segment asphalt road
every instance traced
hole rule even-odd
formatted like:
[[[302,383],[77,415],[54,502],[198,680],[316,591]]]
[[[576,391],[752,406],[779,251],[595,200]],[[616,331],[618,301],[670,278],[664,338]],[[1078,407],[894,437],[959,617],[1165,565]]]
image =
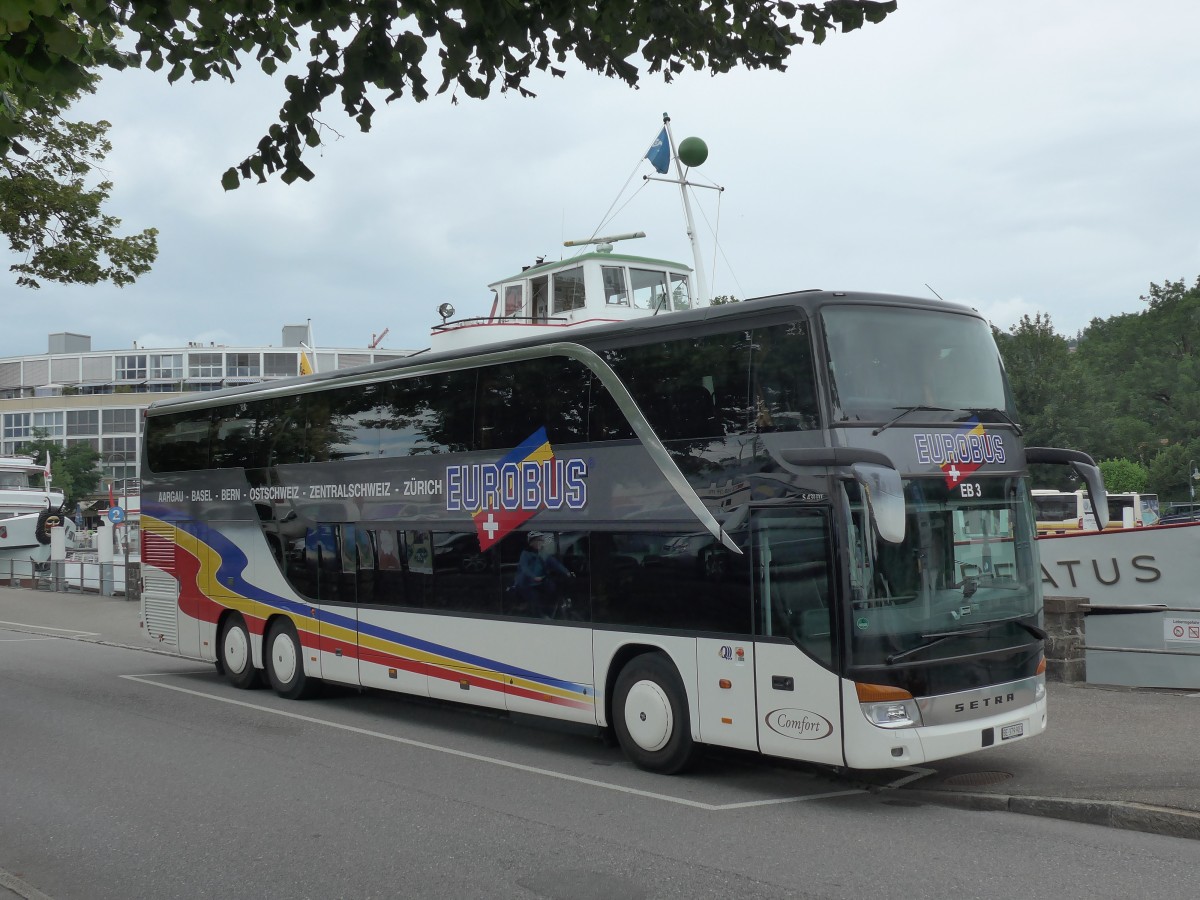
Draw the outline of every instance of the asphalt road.
[[[548,898],[552,900],[737,897],[1055,898],[1195,898],[1200,880],[1200,848],[1192,841],[1046,819],[924,806],[891,791],[869,792],[817,770],[732,754],[713,755],[687,777],[665,778],[636,770],[614,749],[585,733],[389,695],[343,691],[306,704],[284,701],[267,691],[237,692],[202,664],[135,650],[13,631],[0,631],[0,890],[41,899],[287,897]]]

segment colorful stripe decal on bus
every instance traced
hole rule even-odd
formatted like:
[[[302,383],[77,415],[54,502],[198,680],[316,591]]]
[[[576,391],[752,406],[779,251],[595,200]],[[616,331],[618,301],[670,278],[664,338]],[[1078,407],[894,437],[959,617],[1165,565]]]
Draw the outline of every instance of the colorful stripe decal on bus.
[[[356,657],[363,664],[382,665],[459,683],[466,679],[474,686],[579,709],[593,709],[596,691],[589,685],[563,680],[368,623],[303,601],[291,600],[247,582],[242,576],[249,563],[243,551],[223,534],[200,523],[182,522],[177,525],[142,511],[142,525],[148,553],[163,558],[167,543],[175,546],[173,569],[168,571],[180,584],[179,608],[183,614],[215,625],[226,608],[240,612],[252,633],[261,636],[270,617],[282,613],[291,619],[304,647]],[[463,666],[474,670],[466,675]]]
[[[494,463],[450,465],[446,468],[446,510],[469,512],[475,525],[481,550],[485,551],[526,522],[542,509],[582,509],[586,504],[586,487],[587,463],[582,459],[557,460],[543,426],[532,434],[516,448]]]

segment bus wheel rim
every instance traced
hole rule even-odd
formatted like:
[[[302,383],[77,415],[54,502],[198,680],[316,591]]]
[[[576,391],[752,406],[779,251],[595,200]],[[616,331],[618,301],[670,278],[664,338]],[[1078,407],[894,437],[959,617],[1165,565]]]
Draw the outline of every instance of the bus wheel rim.
[[[284,684],[290,684],[295,675],[297,667],[297,656],[294,644],[286,634],[281,634],[273,641],[272,654],[272,665],[277,678]]]
[[[670,740],[674,727],[674,716],[670,700],[659,684],[652,681],[644,680],[635,683],[630,689],[625,703],[624,718],[627,731],[637,746],[648,752],[660,751]]]
[[[244,671],[249,661],[249,644],[246,632],[241,627],[230,627],[226,633],[223,648],[223,660],[226,667],[233,673],[240,673]]]

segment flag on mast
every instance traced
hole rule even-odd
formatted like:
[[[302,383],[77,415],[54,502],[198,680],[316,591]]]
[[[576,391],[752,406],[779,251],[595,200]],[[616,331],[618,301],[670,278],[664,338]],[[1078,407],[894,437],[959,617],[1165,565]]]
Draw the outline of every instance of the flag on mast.
[[[43,473],[44,479],[47,486],[49,485],[51,478],[51,456],[50,451],[47,451],[47,458],[44,466]]]
[[[671,157],[670,142],[666,126],[664,126],[660,133],[644,156],[661,175],[668,172]]]

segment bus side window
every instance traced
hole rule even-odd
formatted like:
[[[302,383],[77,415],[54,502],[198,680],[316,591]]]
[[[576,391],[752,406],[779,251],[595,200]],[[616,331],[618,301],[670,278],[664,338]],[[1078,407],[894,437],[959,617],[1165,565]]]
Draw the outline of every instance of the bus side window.
[[[433,593],[429,605],[439,609],[477,614],[501,614],[501,582],[496,549],[481,550],[476,532],[465,532],[434,532],[433,537]]]
[[[306,580],[313,597],[320,601],[335,601],[339,599],[340,589],[341,559],[338,543],[337,525],[323,524],[308,528],[305,540],[305,570]]]
[[[818,405],[811,345],[807,324],[801,321],[753,331],[752,420],[754,431],[788,431],[813,429],[819,426]]]
[[[147,422],[145,432],[146,456],[148,467],[152,472],[161,473],[206,469],[209,465],[211,422],[211,409],[203,409],[176,414],[152,417]]]
[[[403,559],[405,593],[404,602],[407,606],[421,608],[435,606],[433,591],[433,563],[432,534],[427,531],[408,530],[403,533]]]
[[[382,526],[371,533],[376,552],[376,562],[374,592],[376,603],[398,606],[406,605],[403,564],[404,554],[401,532]]]
[[[548,357],[514,362],[484,368],[479,371],[478,399],[475,418],[476,446],[480,449],[506,449],[516,447],[543,427],[552,445],[579,442],[586,438],[586,409],[589,374],[578,362],[560,357]]]
[[[357,603],[364,605],[378,602],[376,597],[377,575],[377,560],[375,542],[376,536],[374,531],[356,525],[354,529],[357,554],[356,593]]]

